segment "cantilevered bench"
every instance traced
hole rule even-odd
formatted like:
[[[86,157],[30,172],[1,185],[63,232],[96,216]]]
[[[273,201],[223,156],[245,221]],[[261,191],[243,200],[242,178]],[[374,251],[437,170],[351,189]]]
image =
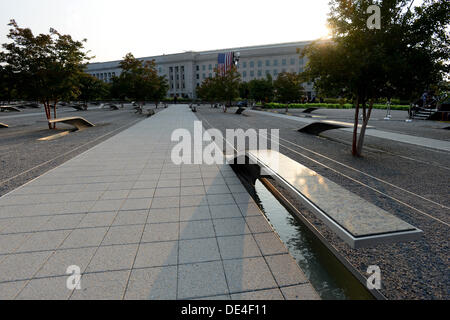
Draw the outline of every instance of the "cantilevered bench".
[[[331,120],[326,120],[316,121],[312,120],[311,123],[298,130],[299,132],[311,134],[318,135],[323,132],[329,130],[345,128],[353,128],[353,124],[351,123],[344,122]],[[368,129],[374,127],[368,126],[367,126]],[[361,127],[361,125],[358,126]]]
[[[269,150],[248,151],[247,156],[252,162],[257,164],[260,168],[262,176],[270,176],[293,191],[307,207],[343,240],[353,248],[371,246],[379,243],[416,240],[421,236],[422,231],[367,201],[337,184],[278,152]]]
[[[303,113],[309,114],[316,110],[320,109],[319,108],[313,107],[312,108],[308,108],[303,111]]]
[[[61,118],[50,120],[49,121],[50,124],[59,123],[63,123],[68,124],[73,126],[78,130],[82,130],[89,127],[94,127],[94,124],[81,117],[68,117],[66,118]]]
[[[6,111],[13,112],[21,112],[21,110],[15,107],[11,106],[0,106],[0,111],[2,112]]]
[[[87,105],[73,105],[69,106],[77,110],[78,111],[87,111]]]
[[[0,124],[0,128],[8,128],[9,126],[7,124],[1,123]]]

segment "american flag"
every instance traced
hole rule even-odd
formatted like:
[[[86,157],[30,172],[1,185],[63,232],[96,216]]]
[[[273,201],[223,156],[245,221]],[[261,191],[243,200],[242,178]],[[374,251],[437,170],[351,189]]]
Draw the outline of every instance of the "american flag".
[[[226,53],[220,53],[218,56],[218,69],[221,74],[223,74],[229,70],[230,70],[233,64],[234,53],[232,52],[228,52]]]

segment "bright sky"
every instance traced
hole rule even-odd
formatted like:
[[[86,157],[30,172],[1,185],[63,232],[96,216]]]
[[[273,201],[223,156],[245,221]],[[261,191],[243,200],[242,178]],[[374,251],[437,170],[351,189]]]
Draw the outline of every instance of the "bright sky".
[[[326,21],[328,10],[328,0],[166,0],[0,0],[0,43],[7,42],[8,26],[9,20],[14,18],[21,27],[30,27],[35,34],[48,32],[51,26],[61,33],[72,35],[77,40],[88,38],[86,46],[96,58],[92,61],[102,61],[119,60],[128,52],[132,52],[136,57],[140,57],[191,51],[196,51],[316,39],[327,34]]]

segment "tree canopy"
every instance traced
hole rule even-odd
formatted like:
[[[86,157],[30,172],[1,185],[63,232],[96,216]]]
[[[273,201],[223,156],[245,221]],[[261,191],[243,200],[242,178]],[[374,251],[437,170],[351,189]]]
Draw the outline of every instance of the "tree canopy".
[[[59,100],[75,98],[80,94],[79,77],[84,71],[85,63],[90,59],[83,50],[86,40],[76,41],[69,35],[63,35],[51,28],[49,34],[40,34],[35,36],[29,28],[22,28],[12,19],[9,24],[11,27],[8,37],[11,41],[2,45],[4,50],[0,53],[0,62],[14,74],[14,85],[20,96],[32,100],[39,101],[44,104],[47,120],[52,119],[50,105],[53,104],[54,115],[56,119],[56,105]]]
[[[422,4],[413,8],[413,0],[331,0],[330,5],[329,24],[332,35],[331,41],[316,41],[305,49],[301,55],[307,56],[309,61],[304,74],[309,81],[314,81],[316,90],[322,94],[339,94],[354,100],[356,105],[352,154],[361,155],[365,132],[371,113],[374,101],[379,98],[390,98],[394,95],[398,97],[412,99],[431,85],[439,82],[449,71],[449,35],[447,30],[450,19],[450,2],[446,1],[424,0]],[[367,8],[372,5],[379,5],[381,21],[380,29],[369,29],[367,23],[369,16]],[[360,105],[362,109],[363,122],[358,140],[357,133]]]
[[[267,74],[265,79],[254,79],[248,82],[249,90],[249,94],[252,99],[256,101],[261,101],[263,102],[272,101],[274,94],[273,80],[270,74]]]
[[[285,103],[297,101],[301,99],[304,93],[304,90],[302,86],[302,79],[299,74],[295,73],[288,72],[284,72],[279,74],[277,78],[274,82],[274,86],[275,92],[277,98],[279,102]]]
[[[113,78],[112,90],[113,96],[123,99],[127,98],[132,99],[140,103],[144,103],[147,100],[155,100],[157,104],[166,94],[168,89],[167,80],[163,77],[158,75],[155,62],[154,60],[146,61],[145,62],[137,59],[130,53],[128,53],[121,62],[120,65],[122,72],[119,77]]]

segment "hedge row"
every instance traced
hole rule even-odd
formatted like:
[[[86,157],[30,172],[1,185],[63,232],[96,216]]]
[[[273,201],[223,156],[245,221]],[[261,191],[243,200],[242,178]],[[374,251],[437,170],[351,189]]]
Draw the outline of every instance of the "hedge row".
[[[311,108],[316,107],[314,108],[335,109],[353,109],[355,105],[351,104],[343,104],[317,103],[313,104],[312,102],[307,104],[289,104],[288,108],[295,109],[304,109]],[[266,103],[264,108],[269,109],[281,109],[286,108],[286,104],[278,103]],[[408,110],[410,106],[404,105],[392,105],[390,110]],[[373,109],[386,109],[386,104],[374,104]],[[258,104],[256,105],[262,108],[262,105]]]

